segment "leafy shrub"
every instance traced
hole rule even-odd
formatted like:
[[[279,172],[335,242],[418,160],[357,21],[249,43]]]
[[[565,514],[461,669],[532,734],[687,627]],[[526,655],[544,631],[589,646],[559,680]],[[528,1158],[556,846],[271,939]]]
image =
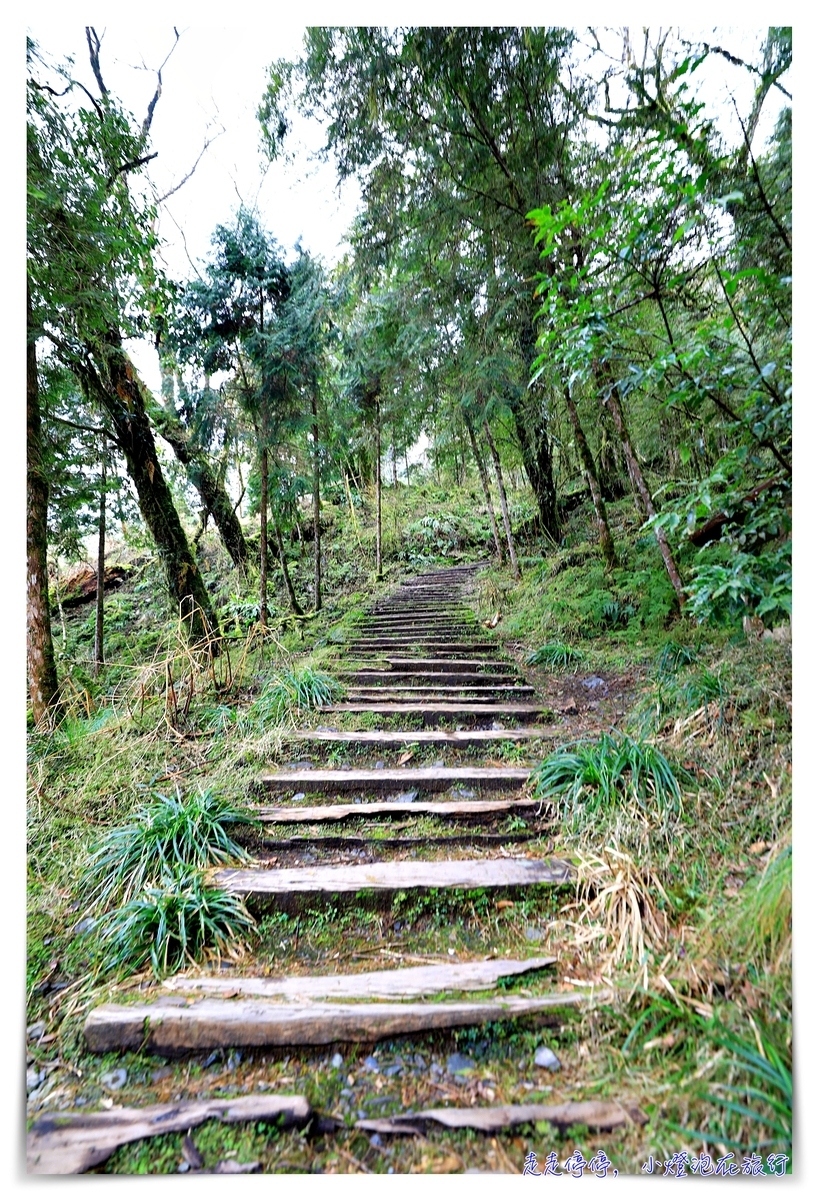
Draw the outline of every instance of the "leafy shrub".
[[[115,895],[127,900],[148,884],[177,869],[201,868],[235,859],[247,861],[248,857],[244,850],[227,835],[224,825],[235,822],[254,823],[250,813],[221,799],[208,789],[184,798],[155,793],[152,802],[139,810],[131,824],[110,830],[92,852],[82,878],[83,889],[93,902],[105,902]]]
[[[701,565],[695,572],[688,590],[691,597],[691,613],[701,622],[725,623],[751,611],[770,622],[792,618],[792,586],[791,543],[787,542],[784,546],[756,555],[743,552],[731,554],[729,561]]]
[[[526,658],[526,663],[530,665],[546,665],[554,668],[565,669],[572,665],[576,668],[584,659],[582,652],[559,641],[552,641],[545,644]]]
[[[679,779],[686,780],[686,773],[675,770],[664,755],[652,745],[635,741],[626,735],[603,733],[596,742],[585,740],[560,748],[550,755],[532,775],[535,796],[542,799],[555,799],[561,815],[577,820],[610,810],[615,806],[635,801],[642,810],[652,805],[662,815],[681,812],[681,792]]]
[[[603,628],[610,629],[624,629],[636,614],[636,608],[632,603],[619,600],[615,598],[604,603],[602,608],[601,621]]]
[[[270,724],[281,724],[294,717],[297,713],[310,711],[332,703],[343,695],[344,691],[339,682],[330,675],[307,666],[297,670],[285,670],[276,674],[248,711],[250,718],[263,726]]]
[[[195,961],[205,949],[225,950],[230,942],[236,942],[256,924],[239,897],[204,882],[202,872],[176,865],[162,876],[158,883],[148,886],[106,917],[97,928],[102,944],[110,948],[104,958],[105,970],[125,969],[138,970],[149,960],[156,976],[174,972]]]

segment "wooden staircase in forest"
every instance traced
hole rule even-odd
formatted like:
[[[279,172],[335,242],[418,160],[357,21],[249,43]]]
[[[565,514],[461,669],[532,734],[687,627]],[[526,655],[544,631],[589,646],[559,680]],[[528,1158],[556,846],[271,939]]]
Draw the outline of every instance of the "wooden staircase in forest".
[[[552,743],[559,730],[540,721],[545,707],[498,642],[482,629],[467,606],[475,565],[428,572],[402,584],[364,617],[347,648],[346,699],[322,709],[320,727],[295,730],[289,742],[301,752],[330,754],[341,767],[302,762],[262,774],[257,784],[270,796],[256,807],[262,830],[253,843],[256,860],[251,866],[216,870],[212,876],[224,888],[241,896],[253,911],[299,911],[302,904],[337,906],[345,897],[376,906],[397,895],[462,895],[476,888],[505,902],[571,881],[572,867],[561,859],[526,856],[525,845],[544,824],[526,787],[531,765],[477,762],[406,766],[415,752],[481,756],[483,746],[517,747],[524,760],[526,748]],[[257,976],[218,973],[175,977],[140,1002],[103,1004],[89,1013],[84,1030],[89,1047],[98,1054],[134,1050],[169,1056],[242,1049],[278,1057],[299,1047],[359,1045],[585,1007],[610,996],[567,986],[542,989],[542,972],[556,963],[548,957],[497,959],[488,944],[468,957],[359,973],[334,971],[330,962],[322,974],[273,978],[263,963]],[[358,1111],[353,1127],[380,1139],[389,1134],[419,1135],[433,1124],[492,1130],[546,1119],[562,1129],[575,1122],[603,1131],[645,1119],[633,1106],[585,1102],[493,1106],[484,1103],[400,1112],[376,1119]],[[85,1169],[109,1155],[101,1121],[88,1133],[88,1115],[76,1114],[82,1150],[69,1154],[71,1114],[60,1114],[59,1149],[49,1142],[49,1128],[34,1129],[29,1138],[29,1170]],[[325,1135],[346,1127],[338,1115],[314,1112],[304,1096],[265,1098],[282,1103],[296,1125],[316,1122]],[[277,866],[282,849],[296,846],[314,856],[339,852],[347,861]],[[541,985],[513,994],[499,983],[524,977]],[[423,835],[429,818],[449,823],[456,831]],[[523,832],[502,833],[497,823],[524,817]],[[145,1110],[134,1111],[134,1137],[144,1136]],[[348,728],[365,717],[389,728]],[[360,824],[357,836],[340,833],[350,820]],[[406,936],[402,955],[412,961],[412,944]],[[347,757],[370,759],[364,767],[342,761]],[[60,1169],[57,1161],[81,1163]]]

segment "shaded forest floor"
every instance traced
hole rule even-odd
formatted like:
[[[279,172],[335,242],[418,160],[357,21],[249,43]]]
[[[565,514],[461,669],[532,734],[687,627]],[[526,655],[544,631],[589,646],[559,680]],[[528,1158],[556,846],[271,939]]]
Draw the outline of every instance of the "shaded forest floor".
[[[574,508],[560,549],[521,539],[522,583],[496,567],[481,571],[471,603],[547,704],[542,722],[557,727],[554,743],[523,747],[501,742],[446,750],[447,765],[492,761],[534,768],[554,747],[614,729],[659,747],[686,777],[681,813],[659,829],[635,805],[614,806],[589,820],[542,811],[536,818],[507,817],[495,829],[510,840],[525,835],[525,854],[565,858],[576,867],[578,882],[521,896],[475,890],[449,896],[398,894],[386,909],[367,898],[262,914],[252,937],[213,964],[233,974],[373,969],[444,957],[554,955],[557,967],[508,984],[509,994],[535,995],[560,983],[613,990],[614,998],[587,1011],[382,1043],[285,1054],[216,1051],[175,1061],[139,1053],[93,1057],[82,1042],[84,1016],[98,1002],[142,993],[153,982],[150,970],[126,977],[109,973],[78,883],[90,848],[104,830],[124,823],[150,794],[209,788],[237,804],[254,800],[260,771],[307,756],[286,740],[289,728],[326,724],[323,713],[294,714],[274,723],[263,700],[278,669],[303,662],[333,674],[354,623],[373,600],[424,568],[487,558],[489,528],[475,495],[425,486],[386,493],[384,580],[372,581],[372,512],[326,506],[326,607],[307,622],[289,618],[283,588],[266,639],[256,632],[253,584],[226,570],[221,549],[206,537],[201,558],[230,643],[215,664],[203,664],[188,652],[164,604],[158,565],[146,548],[131,545],[129,579],[106,599],[108,665],[97,682],[90,677],[93,615],[86,606],[55,613],[54,630],[71,714],[56,731],[29,735],[28,1028],[28,1114],[266,1090],[304,1093],[319,1111],[349,1125],[335,1132],[208,1124],[194,1134],[206,1163],[233,1156],[279,1172],[521,1171],[526,1154],[607,1154],[621,1173],[638,1172],[649,1155],[665,1162],[675,1153],[788,1153],[786,1080],[791,1058],[791,654],[787,640],[746,638],[740,628],[706,628],[676,616],[654,541],[637,531],[626,502],[611,507],[624,566],[607,576],[589,539],[590,511]],[[438,1130],[421,1139],[369,1136],[350,1127],[354,1119],[443,1104],[524,1103],[628,1096],[648,1114],[647,1126],[610,1134],[528,1127],[492,1135]],[[182,1133],[125,1146],[103,1168],[119,1172],[175,1172],[184,1160]],[[390,835],[425,838],[405,855],[435,857],[435,837],[462,835],[463,853],[480,845],[473,825],[416,818],[410,831],[393,822]],[[288,845],[264,849],[280,865],[341,861],[349,848]],[[289,546],[296,589],[308,596],[311,548],[304,533]],[[574,653],[571,661],[527,662],[533,652],[554,644]],[[557,1053],[562,1069],[552,1073],[533,1064],[543,1040]],[[437,748],[413,746],[411,766],[430,765],[442,756]],[[378,857],[365,821],[350,822],[343,836],[369,838],[369,857]],[[533,514],[521,495],[511,513],[520,532]],[[358,761],[346,751],[323,757],[329,766]]]

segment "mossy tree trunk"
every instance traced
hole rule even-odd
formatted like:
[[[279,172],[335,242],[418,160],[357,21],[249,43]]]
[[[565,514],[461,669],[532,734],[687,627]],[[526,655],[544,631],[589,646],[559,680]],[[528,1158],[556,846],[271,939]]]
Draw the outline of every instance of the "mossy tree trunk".
[[[219,629],[210,599],[183,529],[167,482],[161,469],[139,382],[127,355],[122,351],[120,334],[115,330],[110,332],[106,344],[97,348],[101,374],[85,359],[75,368],[88,389],[110,418],[118,447],[125,458],[129,474],[134,484],[141,513],[152,536],[163,564],[170,594],[175,603],[192,644],[204,646],[217,653]]]
[[[502,473],[500,458],[487,421],[484,420],[483,427],[494,467],[500,498],[501,509],[512,569],[516,579],[521,579],[521,574],[514,544],[511,526],[506,493]]]
[[[480,478],[489,515],[495,548],[500,562],[505,562],[506,557],[504,547],[499,533],[491,495],[488,477],[484,461],[480,452],[473,426],[469,418],[464,417],[471,445],[473,456],[477,465]]]
[[[565,401],[581,462],[592,498],[599,534],[600,545],[606,565],[609,570],[617,566],[617,556],[607,517],[607,512],[593,458],[581,423],[576,405],[572,395],[570,385],[566,385],[564,391]]]
[[[51,631],[47,560],[47,527],[48,481],[44,463],[35,336],[32,326],[32,310],[30,296],[27,292],[27,502],[26,525],[27,553],[27,670],[33,719],[37,724],[49,717],[57,719],[62,713]]]
[[[313,606],[316,612],[320,611],[322,603],[321,584],[321,544],[320,521],[320,454],[317,397],[313,391],[311,402],[313,422],[312,428],[313,444],[313,545],[314,557]]]
[[[98,538],[95,627],[93,675],[97,677],[104,662],[104,597],[105,563],[106,513],[107,455],[107,439],[103,433],[101,448],[101,469]]]

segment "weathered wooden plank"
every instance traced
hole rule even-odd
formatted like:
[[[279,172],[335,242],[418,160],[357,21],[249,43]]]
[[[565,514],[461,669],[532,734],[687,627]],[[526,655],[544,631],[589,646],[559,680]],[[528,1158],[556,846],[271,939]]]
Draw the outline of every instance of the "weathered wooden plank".
[[[223,1047],[324,1045],[339,1042],[371,1042],[408,1033],[460,1027],[527,1016],[588,1001],[587,994],[557,993],[539,997],[508,996],[487,1001],[375,1003],[346,1003],[312,1002],[303,998],[295,1005],[262,999],[203,999],[190,1002],[177,995],[157,1002],[132,1005],[105,1004],[89,1012],[83,1031],[90,1050],[97,1054],[119,1049],[171,1055]]]
[[[530,775],[530,769],[517,767],[425,767],[421,768],[399,767],[375,769],[318,769],[277,771],[260,775],[260,782],[267,788],[291,788],[313,792],[335,793],[341,791],[364,789],[370,791],[418,788],[427,791],[446,790],[453,786],[479,786],[486,789],[520,786],[526,783]]]
[[[459,670],[472,670],[479,674],[492,676],[496,673],[505,673],[514,668],[514,664],[508,660],[472,659],[454,659],[443,661],[437,658],[423,658],[403,657],[391,654],[382,656],[390,665],[390,670],[396,671],[415,670],[422,670],[436,673],[448,671],[455,668]]]
[[[433,701],[427,704],[415,703],[401,704],[397,703],[377,704],[342,703],[328,704],[317,711],[321,713],[383,713],[397,716],[405,713],[450,715],[501,716],[530,716],[542,712],[546,708],[545,704],[524,704],[520,702],[512,702],[505,704],[460,703],[441,701]]]
[[[77,1174],[103,1162],[120,1146],[141,1139],[195,1127],[212,1118],[228,1123],[260,1121],[280,1121],[286,1125],[306,1123],[312,1112],[306,1097],[295,1095],[275,1095],[266,1093],[229,1099],[189,1100],[137,1108],[115,1108],[99,1112],[59,1112],[42,1116],[35,1121],[27,1134],[27,1171],[31,1174]]]
[[[478,729],[450,731],[440,730],[415,730],[399,731],[385,730],[339,731],[324,729],[295,731],[286,735],[288,740],[305,741],[322,741],[334,743],[404,744],[408,743],[429,744],[467,744],[497,741],[518,741],[554,738],[564,736],[565,728],[558,726],[533,726],[514,729],[489,730]]]
[[[484,888],[529,886],[533,884],[557,884],[565,882],[573,876],[569,863],[556,859],[513,858],[491,859],[485,858],[441,861],[404,861],[332,866],[307,866],[295,868],[262,869],[222,868],[211,873],[214,882],[228,891],[243,896],[288,896],[298,893],[341,893],[364,891],[388,891],[411,888]]]
[[[474,816],[486,816],[518,809],[538,807],[540,802],[531,798],[482,801],[438,801],[420,802],[384,801],[367,803],[306,806],[267,807],[256,811],[256,816],[262,823],[279,824],[293,824],[336,821],[354,817],[365,819],[406,814],[460,818]]]
[[[305,998],[408,998],[448,991],[466,991],[481,990],[494,986],[499,979],[523,974],[553,965],[557,960],[553,957],[541,957],[524,960],[501,959],[456,963],[451,962],[346,975],[294,976],[279,978],[239,978],[227,979],[222,976],[174,976],[164,981],[164,987],[171,991],[188,994],[203,993],[228,997],[248,995],[266,997]]]
[[[443,686],[454,687],[484,687],[488,685],[499,687],[519,686],[521,678],[520,674],[490,674],[475,672],[451,672],[444,670],[425,670],[409,671],[367,668],[341,674],[340,678],[350,685],[360,687],[365,685],[410,686],[426,685],[437,687]]]
[[[355,657],[372,654],[379,659],[387,657],[381,651],[406,652],[418,648],[429,654],[433,653],[437,658],[450,656],[455,658],[467,654],[491,654],[497,652],[497,643],[465,641],[447,642],[440,642],[431,637],[420,636],[415,638],[391,637],[364,639],[357,639],[348,643],[348,650],[351,656]]]
[[[377,702],[397,702],[426,697],[444,700],[478,700],[505,699],[532,695],[536,689],[528,685],[458,686],[460,687],[427,685],[423,687],[397,685],[391,688],[384,686],[375,685],[367,687],[359,686],[346,688],[346,693],[351,701],[371,700]]]
[[[472,1107],[464,1108],[451,1107],[410,1112],[391,1118],[357,1120],[355,1127],[368,1132],[395,1134],[420,1134],[423,1123],[432,1122],[454,1129],[468,1128],[486,1132],[495,1132],[518,1125],[546,1121],[563,1131],[575,1125],[581,1125],[596,1131],[608,1131],[632,1125],[644,1125],[649,1119],[636,1104],[630,1101],[591,1100],[578,1102],[572,1101],[554,1105],[540,1104],[508,1105],[487,1108]]]

